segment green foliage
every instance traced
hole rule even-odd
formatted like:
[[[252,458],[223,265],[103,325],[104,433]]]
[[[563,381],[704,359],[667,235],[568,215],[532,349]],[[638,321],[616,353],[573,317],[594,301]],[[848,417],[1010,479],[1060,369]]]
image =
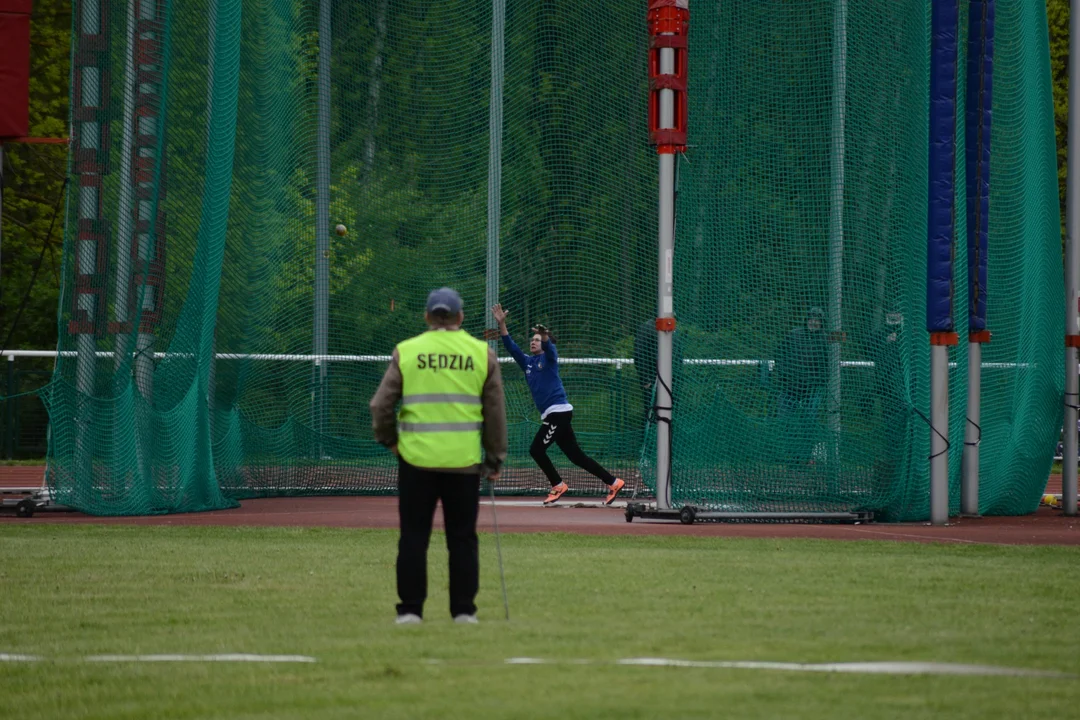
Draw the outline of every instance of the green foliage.
[[[1055,130],[1057,146],[1058,179],[1063,243],[1064,245],[1064,225],[1066,218],[1066,206],[1065,201],[1067,161],[1068,101],[1068,76],[1070,0],[1046,0],[1050,47],[1050,60],[1053,85]]]
[[[6,349],[29,348],[38,349],[55,347],[57,338],[56,312],[61,274],[61,252],[64,226],[63,183],[66,171],[67,154],[65,145],[40,145],[6,144],[4,148],[4,180],[2,265],[0,269],[0,344],[8,337],[40,257],[41,263],[21,319]],[[69,0],[48,0],[34,3],[31,26],[30,137],[65,138],[67,133],[71,8]],[[50,225],[57,207],[56,226],[46,246]]]

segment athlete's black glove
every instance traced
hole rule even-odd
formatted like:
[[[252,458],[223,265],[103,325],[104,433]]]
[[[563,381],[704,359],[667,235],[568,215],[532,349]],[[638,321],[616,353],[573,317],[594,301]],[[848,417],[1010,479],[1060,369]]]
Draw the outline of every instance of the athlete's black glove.
[[[541,334],[542,338],[546,337],[550,342],[556,342],[552,332],[544,325],[538,324],[530,331]]]

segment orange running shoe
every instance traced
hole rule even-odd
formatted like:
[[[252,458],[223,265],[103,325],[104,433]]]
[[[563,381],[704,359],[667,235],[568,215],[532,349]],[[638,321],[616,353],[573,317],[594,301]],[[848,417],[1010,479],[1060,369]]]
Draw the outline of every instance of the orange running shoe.
[[[568,486],[565,482],[561,482],[553,487],[543,502],[544,505],[548,505],[553,504],[559,500],[568,490]]]
[[[605,505],[611,505],[621,490],[625,486],[625,482],[621,479],[616,478],[615,482],[610,487],[604,502]]]

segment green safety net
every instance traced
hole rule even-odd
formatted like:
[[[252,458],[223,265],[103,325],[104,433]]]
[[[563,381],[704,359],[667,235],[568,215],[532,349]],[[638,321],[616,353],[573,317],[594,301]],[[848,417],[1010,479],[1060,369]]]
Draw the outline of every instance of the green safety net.
[[[690,151],[680,160],[676,249],[676,308],[687,357],[718,360],[683,365],[674,385],[672,500],[731,511],[873,511],[890,520],[926,519],[929,514],[929,336],[925,329],[929,4],[921,0],[786,3],[736,0],[692,15],[690,66]],[[994,340],[982,352],[981,513],[1014,514],[1034,511],[1046,481],[1061,418],[1061,262],[1046,11],[1039,3],[998,0],[995,44],[989,247],[988,325]],[[954,321],[966,341],[967,293],[963,118],[966,59],[967,4],[962,2]],[[967,347],[963,342],[950,352],[950,506],[958,512],[966,417]]]
[[[646,495],[653,483],[655,433],[650,417],[655,350],[657,161],[648,144],[645,3],[524,0],[519,2],[247,0],[75,1],[73,146],[60,317],[62,355],[45,396],[52,422],[48,478],[59,502],[104,515],[220,509],[250,496],[394,493],[396,461],[372,439],[367,405],[396,343],[423,330],[422,305],[430,289],[450,284],[465,297],[466,329],[477,336],[494,327],[485,305],[500,300],[519,346],[538,321],[555,330],[578,437],[584,450]],[[690,146],[678,164],[673,482],[675,501],[748,510],[868,509],[895,520],[927,513],[928,352],[921,320],[925,281],[927,0],[848,2],[845,34],[836,33],[836,1],[740,0],[692,8],[690,44]],[[1046,26],[1043,9],[999,0],[990,239],[990,343],[985,350],[982,464],[985,512],[1028,512],[1037,504],[1061,418],[1060,263]],[[538,493],[548,485],[527,451],[540,422],[521,373],[493,338],[503,363],[511,443],[501,493]],[[951,468],[958,479],[967,360],[962,347],[954,351]],[[843,330],[843,343],[818,345],[816,336],[788,335],[820,306],[826,331]],[[604,486],[550,450],[574,493],[599,494]],[[843,103],[833,98],[840,41],[846,48]],[[81,110],[94,77],[105,78],[94,111]],[[87,40],[87,18],[100,18],[102,40]],[[956,288],[965,289],[961,243]],[[786,398],[791,383],[811,388]]]

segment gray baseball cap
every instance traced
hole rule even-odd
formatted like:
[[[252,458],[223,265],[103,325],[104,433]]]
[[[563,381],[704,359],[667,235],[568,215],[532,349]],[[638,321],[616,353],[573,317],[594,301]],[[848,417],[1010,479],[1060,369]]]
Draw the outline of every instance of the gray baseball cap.
[[[444,287],[433,291],[428,296],[426,307],[427,312],[443,311],[451,314],[455,314],[461,312],[463,307],[463,302],[458,292],[448,287]]]

